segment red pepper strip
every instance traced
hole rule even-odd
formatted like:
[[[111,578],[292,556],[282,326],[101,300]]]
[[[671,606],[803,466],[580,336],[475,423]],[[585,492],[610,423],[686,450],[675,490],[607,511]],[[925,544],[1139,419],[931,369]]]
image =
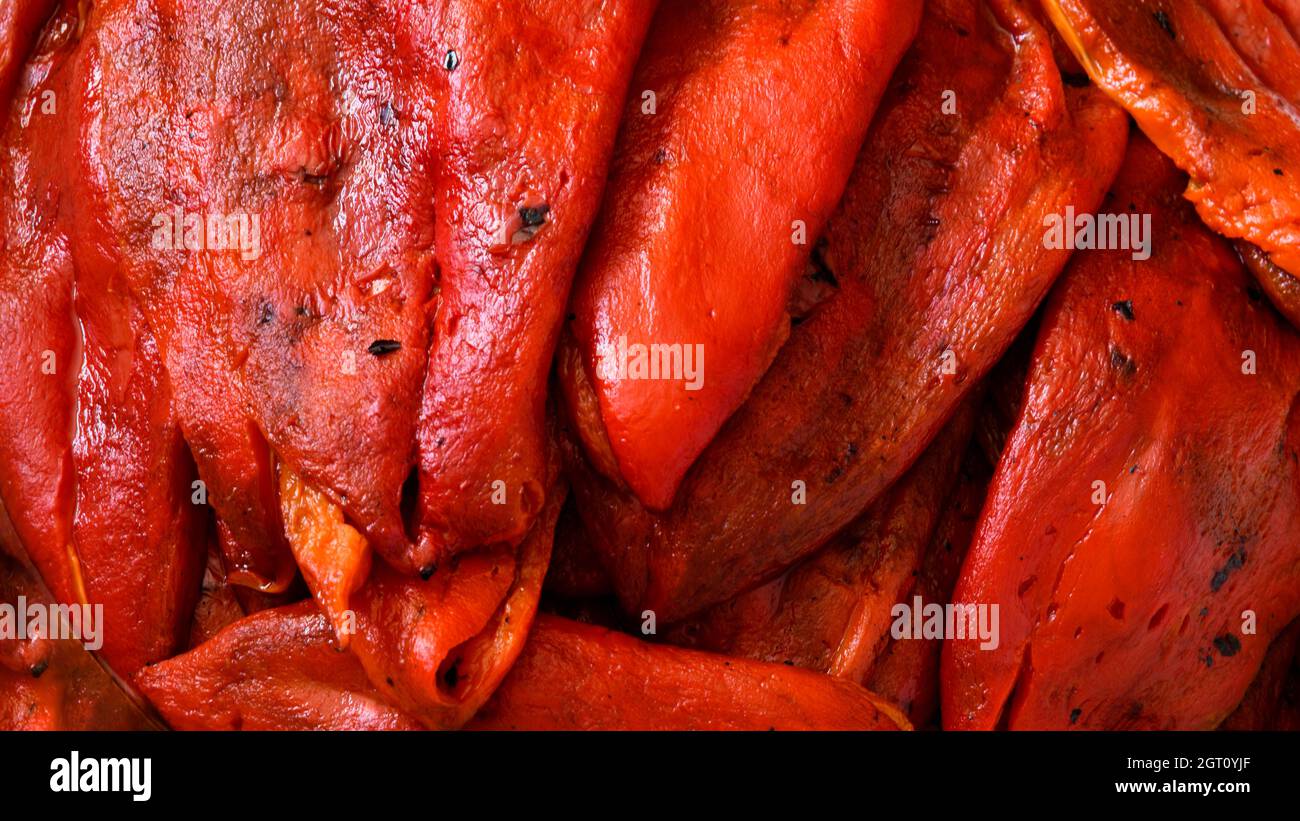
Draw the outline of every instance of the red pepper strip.
[[[828,730],[835,729],[882,730],[911,729],[905,718],[890,704],[850,682],[803,669],[648,643],[626,635],[544,614],[537,617],[523,653],[496,694],[467,728],[485,730]]]
[[[331,621],[340,648],[347,648],[356,625],[351,622],[350,597],[365,582],[371,570],[371,550],[364,537],[344,521],[343,511],[305,482],[287,465],[280,465],[281,502],[288,538],[305,580],[320,608]]]
[[[79,383],[76,430],[73,448],[75,487],[73,530],[76,558],[85,602],[104,605],[102,657],[119,673],[127,675],[145,665],[171,656],[186,643],[205,559],[204,508],[191,502],[193,467],[171,407],[171,392],[155,343],[138,311],[116,293],[109,268],[96,272],[83,256],[78,264],[76,310],[83,333],[83,361]]]
[[[904,601],[910,606],[915,605],[910,595],[919,595],[924,603],[946,604],[952,601],[952,594],[979,517],[991,470],[982,450],[973,445],[966,453],[957,484],[945,506],[922,563],[914,590]],[[864,683],[871,691],[901,706],[915,727],[931,727],[938,715],[939,695],[939,666],[942,641],[914,636],[910,639],[892,640],[882,652]]]
[[[978,532],[954,595],[957,602],[999,606],[1000,629],[997,649],[981,650],[979,640],[949,640],[943,662],[943,715],[945,728],[1108,728],[1213,728],[1236,706],[1253,680],[1270,640],[1300,612],[1300,555],[1294,535],[1300,527],[1300,338],[1265,305],[1250,300],[1251,283],[1229,246],[1207,231],[1179,195],[1187,179],[1145,140],[1134,141],[1110,201],[1120,212],[1151,216],[1151,259],[1139,264],[1124,250],[1080,252],[1046,310],[1020,418],[995,475]],[[1255,614],[1255,633],[1243,631],[1246,610]]]
[[[59,0],[7,0],[0,8],[0,115],[7,119],[11,98],[19,81],[23,68],[43,26],[59,4]],[[61,36],[57,28],[51,30],[47,36],[52,38]]]
[[[945,500],[953,488],[961,458],[971,437],[974,415],[970,407],[955,418],[907,474],[861,516],[819,551],[774,581],[707,610],[700,618],[675,626],[668,640],[724,654],[794,665],[843,677],[862,685],[889,639],[893,605],[909,599]]]
[[[33,625],[27,622],[28,637],[0,638],[0,730],[146,730],[153,725],[75,638],[55,638],[47,627],[44,633],[32,633]],[[49,612],[55,601],[36,576],[16,560],[0,553],[0,601],[16,609],[22,602],[28,609],[38,604]]]
[[[632,70],[657,0],[549,0],[515,4],[462,0],[448,4],[437,30],[438,51],[456,66],[445,73],[449,87],[437,110],[441,167],[435,194],[439,295],[420,423],[420,564],[440,563],[453,554],[482,545],[519,542],[529,532],[544,502],[546,459],[544,416],[549,374],[574,272],[597,211]]]
[[[34,117],[24,130],[18,113],[23,107],[21,100],[11,116],[7,108],[0,150],[0,334],[9,341],[10,352],[0,359],[0,493],[23,548],[59,602],[81,601],[72,546],[73,422],[70,409],[74,407],[81,354],[74,319],[72,279],[74,275],[58,182],[69,164],[61,137],[68,131],[66,117]],[[53,91],[57,100],[70,101],[74,84],[68,58],[69,42],[46,38],[33,57],[24,84],[29,98],[37,89]],[[62,14],[51,26],[67,20]]]
[[[1283,691],[1300,643],[1300,621],[1296,621],[1277,636],[1270,646],[1257,675],[1241,702],[1219,727],[1221,731],[1274,730],[1281,715]]]
[[[1044,248],[1044,218],[1072,206],[1081,214],[1096,207],[1120,162],[1128,130],[1122,112],[1093,89],[1063,89],[1044,30],[1009,4],[997,19],[972,0],[930,3],[915,48],[896,75],[820,257],[840,288],[795,329],[772,369],[691,470],[670,512],[656,516],[607,484],[587,479],[574,482],[580,510],[628,611],[655,610],[661,623],[679,620],[773,577],[820,546],[873,502],[917,458],[969,391],[1010,345],[1066,262],[1068,250]],[[954,91],[955,113],[946,115],[941,105],[947,90]],[[804,482],[807,504],[794,504],[795,482]],[[560,367],[572,376],[572,360],[561,358]]]
[[[333,647],[331,625],[310,600],[297,604],[256,613],[228,626],[210,641],[186,653],[140,671],[134,680],[174,730],[410,730],[422,728],[415,719],[385,702],[370,683],[357,659]]]
[[[90,229],[95,216],[75,194],[78,165],[66,114],[34,116],[26,127],[12,119],[3,139],[6,238],[0,251],[0,322],[10,330],[20,350],[0,375],[7,387],[0,433],[0,465],[6,474],[5,499],[26,548],[60,602],[102,605],[103,658],[122,675],[175,653],[187,636],[202,563],[202,508],[191,502],[193,468],[171,407],[171,391],[154,337],[128,296],[116,265]],[[48,51],[37,52],[25,90],[28,97],[53,89],[62,107],[75,108],[82,69],[72,41],[44,38]],[[49,26],[75,30],[77,22],[58,15]]]
[[[915,34],[922,4],[916,0],[848,0],[838,3],[790,3],[778,0],[668,0],[660,8],[634,79],[602,215],[586,253],[575,290],[573,332],[585,379],[569,374],[568,392],[595,390],[599,416],[578,421],[589,451],[612,449],[622,481],[651,509],[667,509],[684,474],[769,366],[788,333],[787,302],[808,258],[808,243],[816,241],[836,205],[888,78]],[[640,379],[634,346],[678,345],[677,373]],[[620,359],[629,351],[629,373],[602,368]],[[684,355],[693,354],[700,379],[686,375]]]
[[[555,525],[565,497],[564,487],[552,483],[547,489],[546,504],[531,533],[518,548],[497,547],[454,556],[426,581],[398,574],[384,564],[377,565],[366,585],[352,599],[359,629],[350,646],[382,695],[433,729],[455,729],[468,721],[499,685],[520,652],[533,619],[550,555]]]
[[[1186,194],[1208,226],[1229,238],[1242,238],[1259,247],[1276,268],[1260,279],[1278,306],[1293,322],[1300,323],[1300,289],[1291,279],[1300,275],[1300,42],[1300,13],[1293,7],[1256,0],[1185,0],[1176,4],[1156,0],[1044,0],[1048,13],[1095,83],[1130,111],[1148,137],[1191,176]]]

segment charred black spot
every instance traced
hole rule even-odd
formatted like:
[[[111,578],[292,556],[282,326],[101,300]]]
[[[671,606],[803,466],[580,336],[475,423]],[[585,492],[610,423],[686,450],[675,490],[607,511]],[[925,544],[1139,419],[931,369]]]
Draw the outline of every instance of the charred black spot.
[[[1240,549],[1231,555],[1223,567],[1213,574],[1210,584],[1211,592],[1218,592],[1228,580],[1232,573],[1242,568],[1246,560],[1247,555],[1245,549]]]
[[[367,349],[369,353],[375,356],[381,357],[399,350],[402,347],[399,341],[387,339],[379,339],[371,343]]]
[[[40,678],[47,669],[49,665],[47,660],[42,660],[34,664],[30,669],[30,671],[32,678]]]
[[[437,571],[437,563],[433,564],[430,564],[423,567],[418,571],[421,579],[426,581],[432,577]]]
[[[1214,644],[1219,653],[1225,657],[1229,657],[1233,656],[1240,651],[1241,647],[1240,641],[1232,634],[1225,634],[1214,639]]]
[[[385,678],[386,684],[390,687],[394,687],[395,683],[391,676],[386,676]]]
[[[443,64],[444,69],[450,72],[456,70],[460,64],[460,58],[458,54],[455,50],[449,50],[445,56]]]
[[[525,228],[538,227],[546,223],[550,208],[549,205],[544,204],[536,207],[525,207],[519,209],[519,215]]]
[[[1118,301],[1112,304],[1112,309],[1118,313],[1126,320],[1133,321],[1135,317],[1133,310],[1133,305],[1131,300]]]
[[[1082,711],[1081,708],[1075,708],[1071,710],[1069,721],[1071,725],[1075,724],[1081,715]]]
[[[273,305],[269,302],[264,302],[260,309],[257,325],[263,326],[270,324],[275,319],[275,311]]]
[[[1156,21],[1164,31],[1168,34],[1170,38],[1176,39],[1176,33],[1171,21],[1166,12],[1162,10],[1158,10],[1153,14]]]
[[[1117,347],[1112,346],[1110,350],[1110,361],[1112,366],[1123,376],[1131,376],[1136,370],[1136,366],[1133,360]]]
[[[1276,176],[1284,176],[1284,171],[1280,168],[1275,168],[1274,167],[1273,172]]]
[[[395,112],[390,102],[384,102],[380,108],[379,115],[381,124],[385,125],[389,125],[393,123],[395,119]]]

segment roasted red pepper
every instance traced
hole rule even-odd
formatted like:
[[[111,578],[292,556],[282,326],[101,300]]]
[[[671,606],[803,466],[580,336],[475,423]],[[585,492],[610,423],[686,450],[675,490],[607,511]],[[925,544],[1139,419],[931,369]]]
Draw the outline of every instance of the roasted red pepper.
[[[1191,176],[1186,193],[1207,225],[1228,238],[1241,238],[1259,248],[1246,250],[1261,284],[1293,324],[1300,322],[1300,180],[1300,6],[1253,0],[1043,0],[1049,14],[1093,81],[1129,110],[1148,137]]]
[[[847,0],[837,3],[731,0],[668,0],[660,8],[634,79],[603,211],[586,253],[574,296],[573,353],[584,373],[569,372],[565,390],[595,394],[572,404],[589,451],[613,454],[602,461],[611,477],[623,481],[651,509],[666,509],[685,472],[762,376],[788,333],[787,305],[792,287],[839,198],[886,82],[916,31],[921,3],[916,0]],[[657,354],[675,346],[676,364]],[[638,372],[654,356],[654,371]]]
[[[905,717],[890,704],[851,682],[795,667],[726,657],[642,641],[630,636],[548,615],[538,615],[523,653],[493,698],[468,727],[472,729],[600,730],[706,729],[714,730],[827,729],[889,730],[911,728]]]
[[[384,701],[370,683],[357,659],[334,648],[332,626],[310,601],[253,614],[231,625],[194,650],[141,671],[134,680],[173,729],[202,730],[314,730],[421,729],[419,722]]]
[[[996,17],[974,0],[929,3],[915,47],[896,75],[820,255],[824,274],[839,285],[794,331],[771,370],[691,469],[670,511],[658,516],[606,482],[591,478],[574,483],[581,510],[628,611],[654,610],[665,623],[683,618],[769,579],[822,544],[860,513],[915,460],[971,389],[1014,339],[1066,262],[1069,250],[1044,247],[1044,219],[1071,206],[1084,213],[1097,205],[1121,160],[1127,129],[1122,112],[1093,89],[1063,88],[1044,30],[1012,3],[995,3]],[[559,366],[572,376],[578,367],[566,356]]]
[[[134,303],[110,249],[93,232],[97,217],[91,204],[76,195],[80,169],[74,130],[67,126],[83,83],[74,35],[80,22],[65,9],[48,24],[59,36],[45,36],[3,139],[3,240],[0,244],[0,324],[19,348],[0,369],[0,383],[5,386],[0,417],[0,488],[25,547],[59,602],[103,605],[103,657],[122,675],[169,656],[186,643],[204,552],[205,509],[192,503],[193,468],[172,405],[172,391],[156,339]],[[62,109],[56,114],[33,115],[23,125],[27,104],[45,90],[53,91]]]
[[[721,653],[805,667],[863,684],[889,641],[893,605],[910,598],[945,502],[954,486],[961,458],[971,437],[975,409],[969,408],[958,414],[912,469],[866,512],[819,551],[776,580],[707,610],[700,618],[675,626],[669,640]],[[943,593],[939,603],[946,602],[949,591]]]
[[[519,543],[544,505],[546,446],[543,419],[551,364],[573,276],[599,204],[631,73],[657,0],[550,0],[517,4],[460,0],[445,4],[436,40],[447,78],[437,116],[440,160],[435,198],[439,293],[419,431],[420,565],[437,564],[459,551],[500,542]]]
[[[921,565],[914,589],[904,601],[911,608],[906,615],[913,615],[916,602],[911,596],[920,596],[923,605],[949,603],[980,514],[991,471],[982,449],[972,446],[965,455],[957,484],[946,503]],[[891,640],[879,655],[864,683],[872,692],[899,705],[916,727],[932,727],[938,715],[940,654],[944,642],[939,639],[913,635],[905,638]]]
[[[1300,613],[1300,554],[1296,537],[1300,514],[1300,336],[1251,293],[1252,285],[1228,244],[1205,229],[1181,195],[1187,179],[1147,141],[1135,138],[1108,205],[1119,215],[1150,216],[1151,259],[1137,262],[1131,250],[1080,251],[1046,310],[1029,375],[1025,404],[998,468],[953,600],[1000,608],[997,648],[982,650],[980,640],[950,640],[944,648],[942,710],[945,728],[1213,728],[1236,707],[1257,672],[1270,640]]]

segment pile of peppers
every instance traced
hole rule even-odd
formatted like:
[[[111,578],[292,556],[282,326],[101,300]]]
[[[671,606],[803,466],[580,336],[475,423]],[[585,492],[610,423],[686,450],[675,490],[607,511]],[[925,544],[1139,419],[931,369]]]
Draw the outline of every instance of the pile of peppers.
[[[375,729],[1299,729],[1300,705],[1300,5],[1282,0],[267,0],[252,3],[8,0],[0,11],[0,356],[0,729],[352,730]]]

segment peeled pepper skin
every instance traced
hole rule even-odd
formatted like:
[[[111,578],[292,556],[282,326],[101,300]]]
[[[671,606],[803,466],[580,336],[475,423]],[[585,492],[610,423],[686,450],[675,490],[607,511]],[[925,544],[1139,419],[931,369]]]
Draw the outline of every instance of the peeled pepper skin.
[[[311,487],[287,465],[280,465],[280,496],[287,537],[304,578],[320,608],[330,620],[339,647],[346,648],[350,642],[349,622],[350,598],[365,582],[371,571],[371,550],[364,537],[344,520],[343,511],[319,491]]]
[[[310,600],[293,605],[262,611],[235,622],[195,649],[140,671],[134,681],[173,730],[420,730],[419,722],[382,699],[355,658],[333,647],[331,624]]]
[[[446,90],[437,115],[441,159],[433,207],[438,216],[435,240],[439,274],[439,294],[419,428],[420,562],[427,565],[480,545],[519,542],[529,532],[544,503],[546,458],[544,412],[551,364],[578,262],[598,209],[631,74],[658,0],[555,0],[521,3],[448,2],[438,39],[440,51],[454,52],[459,66],[446,74]],[[493,498],[499,482],[504,483],[505,503]],[[531,219],[541,225],[524,225],[525,208]]]
[[[132,301],[109,246],[95,237],[98,213],[75,193],[81,169],[68,119],[75,116],[83,65],[76,50],[77,19],[65,8],[47,25],[59,35],[44,36],[26,71],[2,141],[3,240],[0,244],[0,325],[14,341],[16,352],[0,369],[4,398],[0,403],[0,490],[23,545],[59,602],[103,604],[103,658],[123,676],[174,653],[186,640],[203,557],[204,512],[189,500],[193,470],[171,402],[171,387],[155,337]],[[28,103],[47,89],[55,92],[59,114],[31,113]]]
[[[645,642],[631,636],[542,613],[536,619],[524,651],[493,698],[466,728],[484,730],[892,730],[912,729],[899,711],[863,688],[846,681],[799,668],[722,656]]]
[[[980,650],[976,641],[948,640],[941,669],[944,728],[1213,729],[1235,708],[1254,678],[1272,638],[1300,612],[1300,349],[1300,336],[1262,301],[1251,300],[1252,283],[1227,243],[1207,230],[1181,196],[1187,179],[1146,140],[1135,138],[1105,212],[1152,215],[1151,259],[1140,263],[1124,250],[1079,252],[1047,307],[1031,366],[1025,404],[994,476],[985,510],[953,597],[959,602],[1000,605],[1000,640],[996,650]],[[1256,634],[1243,632],[1247,610],[1256,614]],[[1247,351],[1255,356],[1256,373],[1245,373]]]
[[[593,413],[577,423],[590,451],[612,450],[619,479],[651,509],[667,509],[685,472],[767,369],[788,334],[787,304],[793,285],[840,196],[884,86],[915,33],[921,5],[919,0],[847,0],[837,3],[772,0],[667,0],[661,6],[635,74],[603,206],[575,284],[569,345],[585,370],[585,380],[570,372],[566,391],[594,391],[596,396],[570,406]],[[681,380],[603,379],[598,371],[603,345],[617,345],[621,336],[630,344],[703,345],[703,387],[691,392]],[[804,244],[796,244],[796,220],[804,224]]]
[[[1207,225],[1222,235],[1258,246],[1259,260],[1251,265],[1269,296],[1294,325],[1300,323],[1300,183],[1300,10],[1292,3],[1276,4],[1258,0],[1043,0],[1049,15],[1092,79],[1132,114],[1146,136],[1191,177],[1186,193]]]
[[[579,508],[627,611],[655,610],[661,623],[680,620],[774,577],[821,545],[856,517],[908,468],[1024,326],[1066,262],[1068,250],[1044,248],[1044,217],[1071,205],[1084,214],[1099,203],[1122,158],[1128,127],[1122,112],[1094,89],[1063,89],[1045,32],[1013,3],[997,3],[999,29],[982,4],[963,0],[930,3],[915,46],[894,77],[838,212],[829,226],[822,258],[840,287],[793,331],[772,368],[691,469],[669,511],[657,515],[597,476],[574,479]],[[806,504],[792,504],[795,481],[806,483]],[[945,90],[955,91],[956,113],[942,111]],[[943,373],[946,349],[954,352],[953,373]]]

